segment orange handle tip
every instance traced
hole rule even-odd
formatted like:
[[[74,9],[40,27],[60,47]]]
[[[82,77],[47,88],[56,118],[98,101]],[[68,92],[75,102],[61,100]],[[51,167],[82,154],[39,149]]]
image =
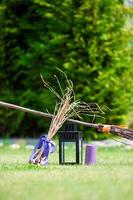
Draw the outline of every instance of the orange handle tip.
[[[104,125],[102,129],[102,132],[107,133],[111,132],[110,131],[110,126],[108,125]]]

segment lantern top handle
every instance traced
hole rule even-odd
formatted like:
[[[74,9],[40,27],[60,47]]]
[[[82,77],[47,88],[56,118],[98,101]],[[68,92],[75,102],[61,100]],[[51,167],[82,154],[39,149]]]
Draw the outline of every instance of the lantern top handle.
[[[75,123],[70,122],[66,122],[64,126],[64,131],[78,131],[78,125]]]

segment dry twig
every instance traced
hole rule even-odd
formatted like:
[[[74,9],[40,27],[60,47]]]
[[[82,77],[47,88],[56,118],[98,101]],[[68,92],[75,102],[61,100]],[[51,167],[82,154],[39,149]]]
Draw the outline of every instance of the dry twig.
[[[104,113],[100,107],[95,103],[88,104],[84,102],[77,101],[75,98],[74,90],[72,81],[68,79],[67,75],[62,71],[59,68],[58,70],[64,74],[66,80],[67,86],[65,90],[63,91],[62,87],[58,78],[55,74],[54,76],[58,84],[61,94],[61,95],[55,90],[51,87],[49,83],[45,81],[42,75],[41,74],[41,78],[43,82],[45,87],[51,91],[59,100],[60,102],[57,104],[56,104],[54,112],[48,133],[48,138],[49,140],[54,136],[64,123],[65,121],[74,116],[80,117],[81,119],[80,114],[87,114],[87,115],[95,117],[95,116],[100,117],[99,113],[102,114],[100,113],[104,114]]]

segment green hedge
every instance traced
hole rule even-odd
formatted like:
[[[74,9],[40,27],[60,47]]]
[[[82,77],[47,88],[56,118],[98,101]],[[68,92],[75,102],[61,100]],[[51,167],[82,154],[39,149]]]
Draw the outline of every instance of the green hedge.
[[[56,67],[63,69],[72,80],[74,84],[75,91],[77,97],[87,102],[97,102],[100,106],[105,107],[106,113],[105,120],[96,119],[95,122],[110,123],[118,124],[123,122],[131,105],[131,98],[133,93],[132,80],[133,73],[131,59],[129,40],[129,32],[125,29],[126,17],[126,10],[118,0],[82,0],[58,0],[54,1],[38,0],[1,0],[0,7],[0,80],[1,89],[0,92],[1,100],[27,107],[43,111],[47,108],[52,113],[56,100],[51,93],[44,88],[40,78],[40,73],[56,87],[55,83],[52,77],[57,72]],[[36,136],[48,130],[49,122],[44,119],[32,116],[27,114],[12,110],[0,108],[0,132],[1,136]],[[65,85],[63,77],[60,77],[63,86]],[[91,137],[97,137],[97,134],[92,132]],[[85,128],[85,134],[90,134]],[[106,109],[107,105],[111,110]],[[90,118],[85,120],[91,121]]]

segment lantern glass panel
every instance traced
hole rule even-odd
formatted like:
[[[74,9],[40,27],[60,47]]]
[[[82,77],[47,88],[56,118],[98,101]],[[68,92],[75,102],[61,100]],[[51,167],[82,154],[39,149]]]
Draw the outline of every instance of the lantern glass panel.
[[[76,163],[76,143],[74,142],[64,142],[64,159],[66,163]]]

